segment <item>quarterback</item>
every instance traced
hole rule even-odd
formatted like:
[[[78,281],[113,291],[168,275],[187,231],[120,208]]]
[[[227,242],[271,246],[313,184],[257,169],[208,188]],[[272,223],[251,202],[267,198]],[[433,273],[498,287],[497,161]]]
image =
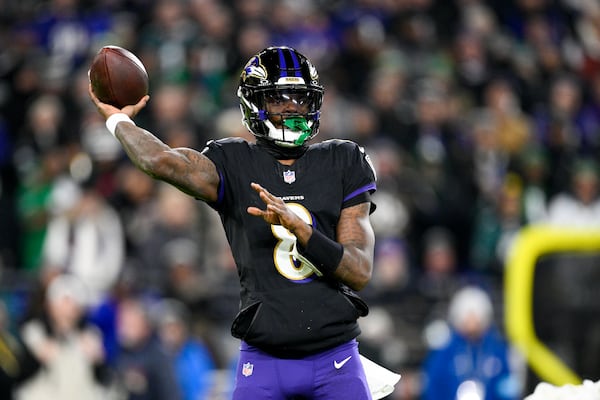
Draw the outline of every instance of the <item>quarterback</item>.
[[[252,57],[241,71],[238,92],[243,122],[256,139],[253,143],[235,137],[210,141],[202,151],[188,148],[171,148],[148,131],[136,126],[132,119],[147,103],[148,95],[136,104],[119,109],[99,101],[90,88],[90,95],[111,132],[119,141],[133,163],[148,175],[171,184],[188,194],[207,203],[220,215],[236,264],[241,285],[240,309],[231,327],[232,335],[242,341],[233,399],[372,399],[355,338],[360,334],[358,318],[367,314],[368,307],[357,294],[371,280],[374,236],[369,217],[374,207],[370,196],[376,189],[376,176],[368,157],[360,146],[350,141],[332,140],[308,144],[318,133],[323,91],[316,68],[304,55],[289,47],[268,47]]]

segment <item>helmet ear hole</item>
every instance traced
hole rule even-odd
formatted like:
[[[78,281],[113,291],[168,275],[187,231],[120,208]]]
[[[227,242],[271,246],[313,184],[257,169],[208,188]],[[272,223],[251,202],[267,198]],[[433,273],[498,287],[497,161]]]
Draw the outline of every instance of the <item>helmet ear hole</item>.
[[[251,58],[247,63],[242,71],[237,94],[240,99],[240,106],[244,123],[249,130],[256,136],[263,137],[285,147],[299,146],[317,135],[324,88],[320,85],[317,70],[306,57],[291,47],[280,46],[266,48]],[[281,126],[276,128],[268,119],[269,114],[266,109],[266,98],[267,94],[275,98],[284,93],[293,94],[297,96],[304,94],[305,98],[296,97],[294,101],[308,109],[307,113],[302,107],[301,113],[285,114],[280,114],[280,118],[302,118],[307,121],[310,131],[303,130],[297,131]],[[299,135],[307,139],[301,141],[297,140]]]

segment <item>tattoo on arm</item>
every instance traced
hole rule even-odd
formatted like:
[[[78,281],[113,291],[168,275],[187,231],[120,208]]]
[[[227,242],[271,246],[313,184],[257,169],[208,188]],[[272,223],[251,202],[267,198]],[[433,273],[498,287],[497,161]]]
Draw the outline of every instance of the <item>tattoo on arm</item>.
[[[337,239],[344,247],[344,255],[338,267],[335,272],[335,276],[342,282],[354,289],[359,290],[365,286],[370,279],[372,271],[374,248],[374,233],[370,223],[369,217],[370,203],[367,202],[343,209],[337,229]]]
[[[187,148],[178,148],[173,151],[184,158],[184,165],[180,170],[173,168],[171,175],[173,179],[169,181],[181,190],[193,196],[209,202],[217,201],[220,178],[215,165],[210,159],[199,152],[195,150]]]
[[[212,161],[197,151],[189,148],[171,148],[151,133],[134,125],[121,123],[117,126],[116,135],[132,162],[143,171],[154,178],[170,183],[186,193],[206,201],[216,201],[219,181],[219,176],[215,166]]]

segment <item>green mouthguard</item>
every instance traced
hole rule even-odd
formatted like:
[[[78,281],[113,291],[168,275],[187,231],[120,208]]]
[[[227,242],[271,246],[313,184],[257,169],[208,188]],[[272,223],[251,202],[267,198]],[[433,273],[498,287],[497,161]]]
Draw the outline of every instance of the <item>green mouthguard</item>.
[[[299,145],[299,146],[303,144],[309,136],[311,132],[311,130],[307,123],[305,118],[301,117],[291,117],[285,119],[283,125],[289,129],[293,131],[300,131],[303,133],[295,140],[294,144]]]

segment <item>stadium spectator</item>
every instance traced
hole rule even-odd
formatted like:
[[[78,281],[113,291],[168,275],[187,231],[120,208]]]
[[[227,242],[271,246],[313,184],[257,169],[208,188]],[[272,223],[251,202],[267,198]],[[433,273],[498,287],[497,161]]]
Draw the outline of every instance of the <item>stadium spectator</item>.
[[[523,218],[525,224],[537,223],[546,219],[549,198],[548,191],[548,181],[550,172],[548,168],[547,154],[544,148],[536,145],[527,148],[517,157],[516,164],[517,175],[523,178]]]
[[[16,388],[35,373],[39,367],[39,363],[35,359],[27,347],[23,342],[20,333],[14,331],[5,302],[0,301],[0,398],[8,400],[13,400]]]
[[[503,268],[511,245],[514,238],[525,224],[523,205],[523,183],[518,175],[510,174],[505,176],[505,181],[496,196],[493,197],[494,202],[490,204],[482,202],[475,212],[475,217],[473,237],[471,243],[470,263],[473,269],[501,278],[503,274]]]
[[[449,325],[446,329],[438,327],[427,332],[432,347],[424,362],[423,400],[455,399],[460,400],[472,399],[489,400],[520,400],[520,387],[516,367],[511,364],[511,349],[496,328],[493,319],[493,305],[488,294],[478,287],[466,286],[453,294],[448,310],[447,321]]]
[[[187,239],[201,246],[203,235],[200,211],[196,202],[188,196],[184,195],[174,188],[162,183],[157,186],[150,211],[143,220],[148,230],[135,232],[137,237],[130,238],[136,241],[134,250],[136,258],[131,265],[135,270],[134,272],[147,292],[163,296],[169,288],[170,274],[168,252],[168,246],[172,241],[180,239]],[[192,266],[197,269],[200,257],[195,260],[191,260]]]
[[[182,394],[182,400],[211,400],[211,391],[214,384],[215,364],[209,348],[199,337],[195,335],[191,324],[189,312],[184,303],[168,298],[161,301],[153,307],[152,312],[155,316],[159,338],[173,359],[176,378]]]
[[[428,305],[427,310],[430,319],[440,314],[446,308],[451,296],[457,289],[460,284],[460,270],[464,267],[459,264],[456,252],[455,239],[451,232],[442,227],[437,226],[429,229],[425,234],[423,238],[423,246],[419,254],[420,265],[419,270],[419,275],[416,281],[416,286],[420,295]]]
[[[579,159],[573,167],[571,175],[571,188],[555,195],[550,200],[548,211],[547,222],[553,225],[557,226],[577,228],[596,228],[600,226],[600,199],[598,198],[599,184],[599,173],[597,164],[594,160],[586,159]]]
[[[51,209],[53,189],[57,186],[58,178],[63,172],[66,164],[66,153],[64,147],[56,146],[40,154],[38,161],[32,163],[28,171],[23,171],[18,189],[17,201],[18,207],[18,218],[20,230],[20,260],[22,268],[38,273],[42,263],[43,246],[46,236],[49,221],[52,217]]]
[[[45,308],[42,314],[28,321],[22,326],[21,331],[24,343],[41,366],[37,373],[18,387],[18,399],[31,400],[52,398],[57,399],[72,400],[84,398],[89,399],[112,399],[109,382],[102,380],[106,377],[105,362],[101,334],[96,327],[85,322],[85,317],[88,292],[83,283],[74,275],[62,274],[52,278],[45,292]]]
[[[120,299],[117,310],[117,335],[119,348],[115,363],[116,379],[124,400],[162,400],[166,399],[181,400],[181,394],[176,379],[173,360],[160,343],[155,326],[150,315],[150,305],[142,298],[136,295]]]
[[[124,258],[124,239],[122,223],[117,213],[103,196],[95,189],[93,172],[88,169],[89,175],[80,183],[66,176],[55,184],[52,195],[52,216],[49,221],[42,251],[42,274],[51,276],[58,273],[68,273],[77,276],[84,284],[89,292],[86,300],[90,306],[98,304],[110,291],[116,281],[123,266]],[[90,161],[89,168],[93,168]]]

